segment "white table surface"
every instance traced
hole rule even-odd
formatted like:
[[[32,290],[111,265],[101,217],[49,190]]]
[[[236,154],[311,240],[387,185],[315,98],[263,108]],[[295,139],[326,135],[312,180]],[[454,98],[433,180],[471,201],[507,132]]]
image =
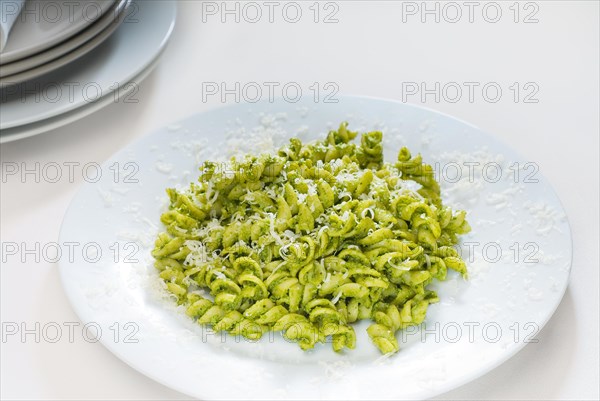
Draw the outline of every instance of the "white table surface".
[[[537,6],[537,23],[514,23],[511,2],[499,2],[503,14],[499,23],[486,22],[480,13],[485,1],[475,8],[473,24],[468,22],[467,6],[462,6],[463,19],[455,24],[429,16],[424,24],[418,15],[403,18],[401,2],[338,1],[337,24],[314,23],[309,1],[302,4],[303,18],[296,25],[285,21],[276,7],[273,24],[268,22],[267,8],[262,5],[263,19],[259,23],[235,22],[230,15],[224,24],[216,14],[203,23],[201,1],[182,1],[179,5],[179,18],[170,44],[156,71],[140,85],[137,104],[114,104],[89,117],[58,130],[0,146],[3,169],[10,161],[32,166],[36,163],[98,162],[151,131],[189,115],[222,105],[218,95],[202,100],[203,82],[225,82],[229,87],[250,82],[297,82],[308,96],[312,83],[335,82],[341,93],[368,95],[403,100],[403,83],[424,82],[429,87],[450,82],[497,83],[504,91],[498,103],[487,102],[477,90],[472,103],[466,94],[456,104],[443,97],[437,103],[432,94],[423,101],[417,96],[408,96],[407,102],[419,104],[462,118],[503,139],[531,161],[537,163],[562,200],[572,228],[574,253],[570,286],[554,317],[538,335],[539,343],[529,345],[502,366],[472,382],[437,399],[599,399],[599,226],[599,7],[596,1],[537,1],[526,10],[521,2],[520,21]],[[1,399],[188,399],[134,371],[100,345],[87,342],[77,334],[71,344],[66,337],[54,344],[29,335],[24,343],[15,335],[1,341]],[[66,177],[55,183],[9,177],[1,183],[1,240],[31,247],[57,241],[63,213],[83,180],[79,172],[71,183]],[[62,290],[56,265],[29,256],[23,263],[17,255],[1,263],[1,316],[4,332],[9,322],[29,325],[78,321]],[[534,82],[539,88],[535,103],[516,102],[510,87],[514,82]],[[446,9],[448,19],[454,10]]]

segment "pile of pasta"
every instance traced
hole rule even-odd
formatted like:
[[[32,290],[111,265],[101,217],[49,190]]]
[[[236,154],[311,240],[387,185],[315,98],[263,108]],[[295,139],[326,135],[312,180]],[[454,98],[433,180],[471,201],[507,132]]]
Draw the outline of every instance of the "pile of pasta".
[[[203,163],[199,180],[183,190],[167,189],[171,207],[160,217],[167,230],[159,235],[152,254],[166,288],[198,323],[255,341],[269,330],[280,331],[286,339],[297,342],[304,351],[320,343],[330,341],[335,352],[355,347],[356,338],[352,323],[364,319],[373,320],[367,331],[374,345],[384,354],[398,352],[399,346],[395,335],[398,330],[423,322],[429,305],[438,301],[438,295],[427,287],[434,280],[445,280],[448,267],[467,277],[466,265],[454,247],[458,235],[471,231],[464,211],[454,211],[442,204],[440,189],[431,166],[423,163],[421,156],[412,156],[408,149],[402,147],[395,163],[383,163],[382,132],[369,132],[362,135],[359,146],[351,141],[358,135],[342,123],[338,130],[329,132],[324,141],[305,144],[295,137],[276,154],[250,155],[223,165],[211,162]]]

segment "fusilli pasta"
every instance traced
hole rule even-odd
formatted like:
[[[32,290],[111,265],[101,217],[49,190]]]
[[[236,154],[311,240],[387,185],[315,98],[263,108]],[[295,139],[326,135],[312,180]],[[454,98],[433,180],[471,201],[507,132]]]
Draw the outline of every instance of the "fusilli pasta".
[[[429,305],[438,301],[437,294],[426,287],[435,279],[445,280],[448,267],[467,277],[466,265],[454,247],[459,235],[471,231],[464,211],[456,212],[443,205],[432,167],[402,147],[395,163],[383,163],[382,132],[363,133],[359,146],[351,142],[357,135],[342,122],[338,130],[329,132],[325,140],[307,145],[294,138],[274,155],[247,156],[241,160],[232,160],[227,170],[212,161],[203,164],[199,181],[182,190],[167,189],[171,207],[160,217],[167,230],[158,236],[152,255],[166,288],[199,324],[212,325],[213,329],[256,340],[269,330],[281,331],[286,339],[297,342],[304,351],[329,338],[335,351],[355,347],[356,338],[352,323],[364,319],[374,321],[367,331],[373,342],[382,353],[393,353],[400,350],[395,335],[398,330],[423,322]]]

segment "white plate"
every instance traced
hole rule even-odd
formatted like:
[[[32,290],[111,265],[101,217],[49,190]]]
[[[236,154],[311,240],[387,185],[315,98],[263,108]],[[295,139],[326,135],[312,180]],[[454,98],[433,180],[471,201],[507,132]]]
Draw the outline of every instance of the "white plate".
[[[0,90],[0,101],[2,109],[0,116],[0,129],[14,128],[60,115],[84,106],[108,93],[112,92],[116,86],[130,81],[150,64],[166,45],[175,23],[177,7],[176,1],[139,1],[132,4],[136,12],[134,18],[127,18],[110,38],[91,52],[77,61],[76,66],[63,68],[34,80]]]
[[[94,102],[82,107],[55,117],[18,127],[2,130],[0,133],[0,144],[6,143],[36,135],[59,128],[83,118],[111,104],[127,99],[129,95],[134,94],[140,84],[154,69],[159,61],[161,53],[157,55],[154,61],[143,71],[130,81],[119,86],[118,92],[113,91]]]
[[[155,132],[115,154],[98,172],[88,172],[90,183],[84,185],[68,208],[61,230],[60,243],[76,242],[78,246],[72,259],[62,257],[59,266],[64,289],[78,316],[101,334],[100,342],[135,369],[172,388],[200,399],[415,399],[433,396],[475,379],[515,354],[551,317],[566,290],[571,261],[571,233],[560,203],[546,180],[510,148],[471,125],[433,111],[392,101],[343,96],[337,104],[315,104],[308,100],[294,104],[279,100],[274,103],[238,104],[195,115],[182,122]],[[165,188],[185,184],[197,179],[199,163],[235,148],[257,152],[273,137],[276,143],[286,142],[289,137],[320,138],[342,120],[349,120],[351,130],[383,129],[385,135],[386,160],[393,160],[401,144],[423,153],[426,161],[456,162],[498,163],[506,177],[493,184],[474,174],[472,184],[463,164],[463,182],[447,186],[455,177],[449,168],[442,183],[450,205],[467,207],[473,230],[463,241],[478,241],[469,266],[471,278],[467,283],[455,275],[436,286],[442,302],[431,306],[422,332],[398,334],[401,352],[383,361],[365,333],[366,322],[357,326],[357,349],[336,355],[326,343],[307,353],[277,336],[266,336],[256,344],[213,335],[174,310],[172,302],[160,298],[161,292],[149,253],[160,225],[159,217],[166,203]],[[480,253],[484,245],[496,242],[504,253],[498,263],[485,263]],[[520,163],[519,185],[513,183],[515,163]],[[515,242],[521,244],[516,264],[512,259]],[[494,250],[487,246],[487,258],[495,258]],[[538,258],[538,263],[523,263],[526,258]],[[487,179],[496,178],[488,166]]]
[[[127,0],[120,0],[98,20],[86,29],[63,42],[49,49],[20,60],[10,63],[0,65],[0,78],[4,78],[14,74],[18,74],[54,60],[68,53],[73,51],[92,39],[106,29],[116,20],[122,19],[122,14],[127,3]],[[7,78],[8,82],[11,79]]]
[[[113,4],[115,0],[96,0],[66,1],[28,0],[25,4],[10,33],[7,43],[0,56],[0,63],[4,64],[19,60],[45,50],[73,36],[100,18]]]
[[[22,72],[0,78],[0,89],[15,85],[24,82],[33,80],[72,63],[82,57],[107,40],[123,21],[126,17],[127,13],[126,9],[131,0],[123,0],[115,10],[117,13],[113,19],[112,15],[107,19],[108,25],[95,36],[84,44],[63,56],[44,64],[31,69],[28,69]]]

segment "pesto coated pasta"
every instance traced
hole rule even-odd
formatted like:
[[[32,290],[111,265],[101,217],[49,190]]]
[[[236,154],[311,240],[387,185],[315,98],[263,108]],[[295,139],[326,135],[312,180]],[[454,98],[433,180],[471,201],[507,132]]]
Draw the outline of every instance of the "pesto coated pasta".
[[[167,230],[158,236],[152,254],[166,288],[199,324],[211,325],[213,329],[256,340],[269,330],[278,331],[305,350],[329,339],[335,352],[355,347],[356,337],[352,323],[364,319],[373,321],[367,331],[373,343],[384,354],[398,352],[397,331],[423,322],[429,305],[438,301],[438,295],[427,287],[434,280],[445,280],[448,268],[467,276],[466,265],[454,247],[460,235],[471,231],[464,211],[454,211],[443,205],[433,168],[403,147],[394,163],[383,163],[382,132],[368,132],[361,136],[359,146],[351,141],[358,135],[342,123],[338,130],[329,132],[325,140],[305,145],[295,137],[275,154],[264,154],[231,161],[226,168],[214,162],[204,162],[199,180],[184,190],[167,189],[171,207],[160,217]]]

